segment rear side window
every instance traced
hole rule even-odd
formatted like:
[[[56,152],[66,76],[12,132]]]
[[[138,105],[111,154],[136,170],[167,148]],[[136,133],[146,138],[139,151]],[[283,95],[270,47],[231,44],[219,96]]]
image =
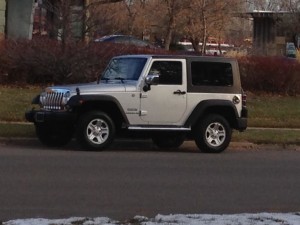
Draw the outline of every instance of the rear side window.
[[[233,84],[233,76],[232,67],[230,63],[212,62],[192,62],[191,65],[192,80],[192,84],[195,86],[232,86]]]

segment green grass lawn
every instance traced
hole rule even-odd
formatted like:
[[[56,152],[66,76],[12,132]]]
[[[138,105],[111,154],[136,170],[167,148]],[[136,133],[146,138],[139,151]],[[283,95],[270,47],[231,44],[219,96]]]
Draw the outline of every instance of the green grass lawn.
[[[0,123],[0,137],[10,138],[14,138],[27,137],[32,138],[36,137],[34,125],[26,123],[27,124],[16,124],[4,123],[6,124]]]
[[[32,108],[31,102],[33,98],[34,97],[41,91],[41,87],[10,87],[0,86],[0,100],[1,104],[0,111],[0,121],[4,121],[15,122],[25,121],[25,119],[24,114],[26,110],[28,110]]]
[[[249,110],[248,127],[286,128],[300,128],[300,97],[266,96],[258,96],[250,95],[247,104]],[[0,86],[0,100],[1,104],[0,111],[0,121],[19,122],[25,122],[24,114],[26,110],[32,109],[31,100],[41,91],[42,87],[25,87],[21,88]],[[233,141],[247,141],[257,143],[269,143],[292,144],[300,144],[300,130],[252,130],[250,129],[243,133],[235,132],[233,134]],[[34,128],[32,124],[0,124],[0,137],[35,137]]]
[[[260,127],[291,128],[300,128],[300,97],[293,97],[271,96],[253,96],[248,98],[248,102],[247,102],[249,113],[249,126],[254,127]]]
[[[233,132],[232,141],[237,142],[249,142],[259,144],[271,144],[292,145],[300,145],[300,130],[289,130],[281,129],[269,130],[253,129],[249,129],[244,132],[239,132],[235,131]]]

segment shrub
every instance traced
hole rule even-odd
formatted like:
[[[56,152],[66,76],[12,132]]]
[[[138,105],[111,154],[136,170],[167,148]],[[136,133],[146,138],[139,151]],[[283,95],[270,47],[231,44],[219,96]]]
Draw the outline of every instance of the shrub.
[[[128,54],[175,54],[161,49],[153,49],[119,44],[92,42],[90,43],[76,42],[66,43],[64,46],[61,42],[51,39],[42,38],[31,40],[20,40],[16,41],[10,40],[4,40],[0,45],[0,80],[1,84],[11,84],[15,85],[34,84],[44,85],[53,84],[58,84],[77,83],[95,81],[104,69],[110,59],[114,56]],[[296,60],[281,57],[243,56],[238,58],[243,86],[246,91],[255,92],[261,92],[291,95],[296,95],[300,94],[300,62]],[[178,54],[186,54],[182,51]]]
[[[125,54],[144,54],[157,53],[164,54],[165,52],[160,49],[152,49],[118,44],[93,42],[88,44],[80,42],[74,43],[68,43],[64,45],[58,41],[50,39],[36,39],[29,41],[21,40],[17,41],[7,40],[2,43],[1,48],[2,55],[0,55],[0,73],[2,83],[15,84],[60,84],[95,81],[104,69],[108,62],[113,56]]]
[[[252,56],[250,57],[241,57],[238,59],[240,68],[242,83],[245,90],[253,92],[261,92],[281,94],[288,95],[296,95],[300,93],[300,63],[294,59],[290,59],[282,57],[272,57]]]

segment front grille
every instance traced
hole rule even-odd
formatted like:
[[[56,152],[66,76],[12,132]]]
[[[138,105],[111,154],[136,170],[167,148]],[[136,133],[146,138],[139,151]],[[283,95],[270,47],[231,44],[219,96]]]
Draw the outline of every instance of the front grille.
[[[70,92],[69,91],[69,90],[58,89],[60,90],[55,90],[47,91],[41,94],[40,101],[42,108],[48,110],[63,110],[66,103],[66,98],[69,97],[65,95]]]

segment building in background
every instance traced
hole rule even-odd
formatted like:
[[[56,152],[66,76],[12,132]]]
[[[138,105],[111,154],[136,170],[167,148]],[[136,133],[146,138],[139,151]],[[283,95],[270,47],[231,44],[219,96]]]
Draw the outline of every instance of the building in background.
[[[6,37],[12,39],[17,39],[21,38],[26,39],[31,39],[32,35],[33,21],[33,10],[34,0],[6,0]]]
[[[287,12],[259,11],[247,12],[246,15],[250,16],[253,20],[253,54],[259,54],[273,56],[277,56],[286,55],[286,43],[294,43],[295,46],[299,48],[298,41],[300,30],[298,26],[292,22],[297,21],[299,17],[298,13]]]
[[[85,4],[84,0],[77,0],[67,1],[63,2],[55,0],[36,0],[34,5],[33,28],[33,33],[34,37],[45,36],[59,40],[66,39],[72,39],[79,40],[83,39],[84,35],[84,25],[86,14],[84,8]]]
[[[5,38],[16,39],[20,38],[31,39],[32,35],[33,15],[32,11],[34,2],[34,0],[0,0],[0,38]]]
[[[19,39],[32,39],[33,36],[47,36],[53,38],[61,39],[63,35],[68,35],[78,39],[84,38],[83,30],[84,28],[84,12],[83,10],[85,2],[84,0],[71,0],[71,7],[65,10],[64,13],[68,13],[69,17],[69,24],[67,25],[61,14],[61,7],[58,0],[0,0],[0,38]]]

